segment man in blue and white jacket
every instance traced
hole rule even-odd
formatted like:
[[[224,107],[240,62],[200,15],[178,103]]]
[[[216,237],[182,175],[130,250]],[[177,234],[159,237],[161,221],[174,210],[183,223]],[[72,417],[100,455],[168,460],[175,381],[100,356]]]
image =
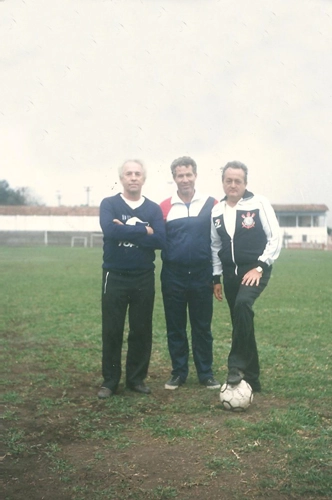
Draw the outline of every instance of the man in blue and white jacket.
[[[116,392],[121,376],[121,356],[124,326],[127,309],[129,309],[129,324],[128,347],[126,363],[126,384],[128,388],[140,393],[148,394],[152,391],[143,383],[147,375],[152,345],[152,319],[155,291],[155,280],[154,271],[155,249],[161,249],[165,242],[165,229],[161,209],[157,204],[142,196],[141,192],[146,176],[145,168],[139,160],[128,160],[119,168],[119,175],[123,188],[123,193],[106,198],[100,204],[100,224],[104,235],[102,293],[102,366],[103,384],[97,396],[103,400]]]
[[[243,379],[249,383],[255,392],[260,392],[261,386],[259,378],[260,372],[258,353],[255,338],[253,304],[268,284],[271,275],[272,265],[279,255],[281,247],[280,229],[273,208],[266,198],[254,194],[246,190],[248,169],[243,163],[235,161],[226,164],[222,171],[222,182],[226,196],[212,209],[211,242],[214,282],[214,294],[217,300],[222,301],[222,287],[220,279],[222,274],[225,295],[229,306],[233,329],[231,350],[228,357],[228,373],[227,382],[232,385],[236,385]]]
[[[195,189],[195,183],[197,175],[197,167],[195,161],[189,157],[182,157],[173,161],[171,168],[173,178],[177,186],[176,194],[162,202],[161,206],[166,226],[166,247],[162,252],[163,265],[161,274],[162,290],[167,330],[168,347],[172,363],[172,370],[170,378],[165,385],[165,389],[172,390],[176,389],[186,381],[188,374],[189,345],[186,331],[187,321],[187,307],[191,326],[192,348],[194,361],[199,381],[209,389],[217,389],[221,385],[214,379],[212,368],[213,355],[212,350],[213,340],[211,330],[213,295],[212,270],[210,240],[211,209],[216,202],[214,198],[200,194]]]

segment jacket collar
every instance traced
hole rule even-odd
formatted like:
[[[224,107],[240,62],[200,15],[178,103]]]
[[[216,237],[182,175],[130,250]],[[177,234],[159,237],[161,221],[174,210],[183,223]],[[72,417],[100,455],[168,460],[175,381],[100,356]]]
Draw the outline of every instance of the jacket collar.
[[[173,205],[178,203],[179,204],[185,204],[182,199],[178,196],[177,192],[175,192],[172,197],[171,200],[171,204]],[[196,190],[195,189],[194,195],[190,203],[191,203],[198,200],[202,197],[200,193]]]
[[[247,190],[245,190],[243,197],[238,201],[241,202],[241,200],[249,199],[250,198],[254,196],[255,195],[251,192]],[[227,196],[226,196],[219,201],[225,201],[227,200]]]

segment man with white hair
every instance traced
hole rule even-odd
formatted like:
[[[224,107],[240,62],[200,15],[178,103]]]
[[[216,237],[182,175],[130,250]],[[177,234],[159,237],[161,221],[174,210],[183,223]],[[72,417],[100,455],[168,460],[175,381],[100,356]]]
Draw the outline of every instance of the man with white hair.
[[[152,319],[155,291],[155,279],[154,270],[155,250],[163,247],[165,239],[165,230],[161,208],[155,203],[140,194],[147,175],[141,160],[128,160],[119,168],[119,175],[123,188],[123,193],[103,199],[100,206],[100,224],[104,235],[102,293],[102,368],[103,382],[97,397],[104,399],[114,394],[117,390],[121,375],[121,355],[126,314],[128,309],[129,328],[126,364],[126,387],[143,395],[151,392],[144,382],[147,375],[150,360],[152,344]]]

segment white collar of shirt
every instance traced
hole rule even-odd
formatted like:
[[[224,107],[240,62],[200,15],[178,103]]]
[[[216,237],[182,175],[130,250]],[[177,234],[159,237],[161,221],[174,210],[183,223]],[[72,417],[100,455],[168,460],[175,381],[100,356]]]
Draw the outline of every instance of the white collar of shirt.
[[[187,204],[178,196],[177,192],[175,193],[174,193],[171,199],[171,204],[173,205],[178,203],[183,204]],[[202,196],[199,192],[195,190],[194,195],[192,199],[189,203],[191,203],[202,198]]]
[[[120,194],[121,197],[130,208],[135,209],[139,207],[144,203],[145,199],[143,196],[138,200],[132,201],[133,200],[129,200],[122,195],[124,194]]]
[[[232,239],[233,237],[235,232],[236,222],[236,212],[237,206],[239,202],[233,207],[227,204],[226,200],[225,202],[224,218],[224,222],[225,226],[227,232]]]

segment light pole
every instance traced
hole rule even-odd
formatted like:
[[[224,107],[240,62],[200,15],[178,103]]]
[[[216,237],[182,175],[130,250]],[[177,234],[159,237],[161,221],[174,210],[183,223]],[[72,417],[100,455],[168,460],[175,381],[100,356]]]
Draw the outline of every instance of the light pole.
[[[89,206],[90,196],[91,187],[90,186],[86,186],[88,187],[85,187],[86,195],[86,206]]]

